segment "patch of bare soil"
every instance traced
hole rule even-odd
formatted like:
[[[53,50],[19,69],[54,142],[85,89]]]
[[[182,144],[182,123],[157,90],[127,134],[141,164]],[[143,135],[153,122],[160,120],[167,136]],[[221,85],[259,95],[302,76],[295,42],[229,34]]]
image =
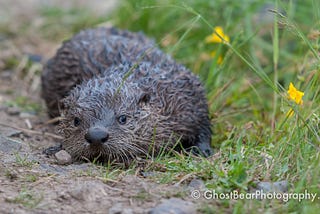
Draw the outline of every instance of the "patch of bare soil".
[[[35,26],[41,22],[41,18],[35,8],[42,3],[62,5],[69,7],[79,3],[83,4],[90,2],[93,10],[100,8],[99,3],[104,2],[107,11],[109,9],[105,2],[114,3],[114,1],[44,1],[39,0],[17,1],[8,1],[0,0],[2,19],[7,22],[7,29],[0,29],[0,169],[0,213],[149,213],[196,213],[194,202],[188,202],[188,197],[183,200],[172,197],[186,191],[181,187],[155,183],[141,176],[137,173],[124,173],[112,178],[109,171],[104,167],[88,163],[77,163],[69,165],[59,165],[56,160],[43,154],[44,149],[59,143],[59,138],[56,134],[54,125],[48,123],[49,119],[46,114],[44,104],[40,97],[40,79],[39,74],[42,68],[42,64],[54,53],[59,44],[45,39],[32,30],[21,30],[21,25],[17,24],[21,18]]]

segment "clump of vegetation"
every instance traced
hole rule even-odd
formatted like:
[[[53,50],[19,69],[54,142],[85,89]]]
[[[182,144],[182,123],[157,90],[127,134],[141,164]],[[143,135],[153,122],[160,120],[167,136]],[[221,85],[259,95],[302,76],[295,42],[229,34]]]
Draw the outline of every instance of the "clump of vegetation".
[[[26,189],[22,189],[19,194],[19,195],[12,199],[6,199],[10,202],[13,203],[22,204],[23,206],[31,209],[36,207],[41,201],[42,200],[42,196],[39,196],[33,192],[30,191]]]
[[[47,38],[58,41],[59,42],[64,39],[70,38],[74,34],[78,32],[83,29],[87,28],[92,27],[108,20],[108,16],[99,16],[93,13],[89,10],[85,8],[76,8],[66,9],[59,7],[45,7],[41,9],[41,14],[45,19],[45,24],[41,26],[41,31],[43,35]]]
[[[36,161],[32,160],[30,160],[28,155],[22,155],[18,153],[15,154],[16,163],[18,166],[29,167],[31,168],[35,163],[36,165]]]
[[[22,96],[17,96],[14,100],[6,101],[5,104],[6,106],[11,107],[17,107],[23,110],[23,111],[35,113],[39,112],[41,109],[41,105],[38,103],[31,101],[28,97]]]

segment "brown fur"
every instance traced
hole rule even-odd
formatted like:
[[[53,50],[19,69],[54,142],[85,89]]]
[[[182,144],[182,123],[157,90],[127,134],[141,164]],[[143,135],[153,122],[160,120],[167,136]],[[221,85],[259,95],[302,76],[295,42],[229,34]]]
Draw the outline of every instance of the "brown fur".
[[[140,33],[133,33],[112,28],[98,28],[81,32],[70,40],[64,43],[54,58],[49,61],[43,73],[42,78],[43,97],[47,104],[49,115],[54,116],[59,116],[59,101],[63,119],[58,127],[64,138],[62,146],[76,159],[93,159],[98,157],[103,161],[112,161],[124,163],[128,163],[137,157],[144,157],[159,153],[162,149],[166,150],[174,147],[179,141],[184,148],[196,147],[203,154],[207,156],[211,154],[210,141],[211,134],[207,103],[204,90],[198,78],[182,65],[176,63],[167,55],[155,47],[155,44]],[[91,143],[85,137],[91,127],[97,127],[107,134],[107,141],[101,144]],[[125,124],[119,122],[124,114],[126,120]]]

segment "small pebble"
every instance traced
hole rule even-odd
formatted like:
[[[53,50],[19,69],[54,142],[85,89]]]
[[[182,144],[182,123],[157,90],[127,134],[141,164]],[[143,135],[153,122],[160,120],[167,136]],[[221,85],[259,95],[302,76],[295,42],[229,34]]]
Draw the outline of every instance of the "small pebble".
[[[60,150],[59,152],[55,153],[55,155],[54,155],[56,159],[58,164],[62,165],[66,165],[71,163],[72,159],[70,154],[64,150]]]
[[[133,214],[133,210],[131,208],[127,208],[123,207],[126,206],[120,203],[117,203],[111,207],[108,212],[110,214]]]
[[[152,171],[146,171],[148,172],[141,171],[140,174],[145,178],[152,177],[154,177],[158,174],[156,172]]]
[[[0,124],[0,131],[1,135],[3,135],[5,137],[15,137],[19,136],[19,134],[23,133],[19,130],[9,127],[1,126]]]
[[[19,115],[20,118],[34,118],[35,117],[35,113],[31,112],[20,112]]]
[[[194,178],[189,184],[187,188],[188,189],[191,191],[195,190],[204,191],[206,188],[203,180],[195,178]]]
[[[191,202],[185,201],[179,198],[172,198],[165,200],[160,204],[153,208],[147,213],[152,214],[169,214],[167,213],[174,214],[192,214],[197,213],[196,210],[196,205]]]
[[[289,187],[288,181],[284,180],[285,181],[271,182],[261,182],[257,183],[256,189],[259,190],[263,190],[265,192],[287,192],[288,190],[288,185]]]
[[[20,113],[20,109],[17,107],[8,107],[6,110],[7,113],[12,116],[17,115],[21,114]]]
[[[7,71],[2,71],[0,74],[1,79],[6,80],[11,80],[13,72],[14,71],[9,70],[5,70]]]
[[[14,153],[21,150],[22,146],[21,142],[16,140],[13,140],[4,136],[0,134],[0,151],[4,152],[5,153]]]
[[[289,186],[289,185],[288,181],[284,180],[283,181],[273,182],[260,182],[256,183],[256,187],[250,189],[250,192],[253,193],[258,192],[256,191],[261,191],[266,194],[267,193],[284,193],[288,192]],[[257,199],[261,200],[264,198],[260,195],[257,195]]]

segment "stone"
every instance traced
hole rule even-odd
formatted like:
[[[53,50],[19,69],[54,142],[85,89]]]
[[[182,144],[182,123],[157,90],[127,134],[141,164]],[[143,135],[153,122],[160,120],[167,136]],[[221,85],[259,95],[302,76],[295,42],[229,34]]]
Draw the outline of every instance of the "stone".
[[[16,107],[8,107],[6,110],[6,111],[9,115],[14,116],[19,115],[21,111],[20,108]]]
[[[72,162],[72,158],[70,154],[64,150],[60,150],[60,151],[54,154],[54,155],[56,159],[58,164],[63,165],[70,164]]]
[[[22,145],[21,144],[19,141],[13,140],[3,136],[4,135],[0,135],[0,151],[4,152],[5,153],[13,153],[21,150]]]
[[[172,198],[164,200],[161,204],[160,204],[153,208],[149,211],[149,214],[169,214],[167,213],[174,214],[193,214],[197,213],[196,210],[196,205],[191,202],[185,201],[181,199],[177,198]]]
[[[124,207],[126,206],[121,203],[117,203],[111,207],[108,212],[110,214],[132,214],[134,213],[132,209],[130,208],[126,208]]]
[[[285,181],[271,182],[261,182],[257,183],[256,188],[258,190],[263,190],[265,192],[281,192],[283,193],[288,191],[288,185],[289,187],[288,181],[284,180]]]
[[[34,118],[36,116],[35,112],[20,112],[19,115],[20,118]]]
[[[187,189],[191,191],[195,190],[204,191],[206,188],[203,180],[195,178],[192,180],[191,181],[188,186]]]
[[[3,136],[8,137],[15,137],[22,133],[21,131],[10,127],[2,126],[0,124],[0,132]]]
[[[10,80],[11,80],[12,77],[14,72],[11,70],[6,70],[1,72],[0,71],[0,75],[1,79]]]
[[[82,183],[71,189],[66,192],[73,198],[78,201],[83,202],[96,202],[101,200],[108,195],[108,193],[106,189],[106,183],[105,185],[102,181],[98,181],[92,180],[94,181],[89,181]]]

